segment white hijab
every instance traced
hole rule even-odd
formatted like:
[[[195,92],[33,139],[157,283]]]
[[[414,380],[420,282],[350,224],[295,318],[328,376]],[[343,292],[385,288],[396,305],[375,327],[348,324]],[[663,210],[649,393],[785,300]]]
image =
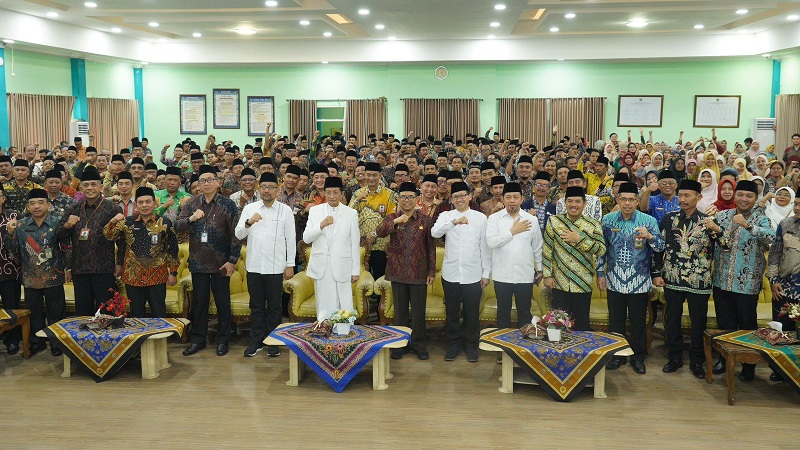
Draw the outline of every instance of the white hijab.
[[[766,182],[764,178],[760,176],[752,176],[750,180],[754,182],[758,179],[761,183],[762,188],[761,192],[758,196],[758,197],[759,202],[762,198],[764,194],[764,189],[766,186]]]
[[[782,190],[785,190],[789,192],[791,197],[790,202],[784,207],[778,206],[774,198],[768,201],[765,206],[765,215],[770,219],[773,230],[777,229],[779,223],[784,219],[793,215],[793,212],[795,195],[794,191],[788,187],[782,187],[776,190],[776,194]]]
[[[697,179],[699,182],[704,172],[710,173],[713,182],[707,187],[702,189],[702,198],[698,202],[696,208],[699,211],[704,213],[718,198],[718,185],[715,172],[709,169],[703,169],[700,173]]]

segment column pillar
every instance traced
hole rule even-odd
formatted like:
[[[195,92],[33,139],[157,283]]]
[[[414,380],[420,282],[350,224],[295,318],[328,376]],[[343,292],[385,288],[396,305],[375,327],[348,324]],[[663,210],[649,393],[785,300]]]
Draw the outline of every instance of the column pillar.
[[[72,94],[76,98],[73,111],[73,118],[80,121],[89,121],[88,106],[86,82],[86,73],[85,60],[81,59],[71,58]]]
[[[4,62],[2,67],[0,67],[0,147],[6,149],[10,144],[10,132],[7,97],[5,58],[4,48],[0,45],[0,58],[2,58]]]
[[[133,68],[134,86],[135,98],[138,102],[139,124],[139,136],[146,136],[145,130],[144,119],[143,84],[143,68]]]

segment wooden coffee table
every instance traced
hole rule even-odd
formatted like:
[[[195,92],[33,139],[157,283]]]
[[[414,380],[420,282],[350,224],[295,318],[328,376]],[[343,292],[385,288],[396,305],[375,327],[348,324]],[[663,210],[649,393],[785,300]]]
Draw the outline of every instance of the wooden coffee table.
[[[31,357],[30,346],[29,339],[30,341],[30,310],[16,309],[11,311],[18,317],[16,323],[10,323],[6,322],[0,323],[0,333],[10,330],[19,326],[21,327],[22,335],[22,349],[24,358],[27,359]]]
[[[712,336],[725,332],[725,330],[706,330],[704,334],[704,350],[706,362],[706,379],[707,383],[712,383],[713,377],[712,349],[717,350],[726,361],[726,377],[728,392],[728,405],[734,405],[735,401],[735,378],[734,369],[737,363],[752,364],[768,363],[757,350],[726,342],[718,341],[713,340]]]

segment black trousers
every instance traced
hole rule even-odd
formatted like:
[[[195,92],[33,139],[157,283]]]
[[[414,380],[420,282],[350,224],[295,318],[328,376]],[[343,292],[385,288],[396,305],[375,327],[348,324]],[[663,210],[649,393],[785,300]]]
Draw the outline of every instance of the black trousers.
[[[649,306],[648,293],[632,294],[622,294],[611,290],[607,290],[607,303],[609,314],[609,331],[626,336],[626,318],[630,323],[630,335],[628,341],[634,353],[631,359],[637,361],[644,362],[647,355],[646,322],[647,309]]]
[[[386,252],[377,250],[372,250],[370,254],[369,261],[370,272],[375,280],[385,275],[385,271],[387,263]]]
[[[448,339],[450,345],[460,345],[462,340],[461,325],[461,316],[463,315],[464,334],[463,332],[464,348],[477,348],[478,344],[480,323],[479,316],[480,300],[482,293],[480,282],[465,284],[449,282],[442,279],[446,312],[445,328]]]
[[[25,293],[26,307],[31,311],[30,320],[30,340],[32,345],[40,345],[47,341],[34,335],[41,330],[47,325],[58,322],[66,317],[66,308],[64,288],[62,284],[58,286],[42,289],[37,289],[25,288]]]
[[[131,317],[146,317],[146,304],[149,303],[151,311],[151,317],[160,318],[166,317],[167,313],[165,300],[166,296],[166,283],[162,283],[154,286],[139,287],[126,284],[126,294],[130,301]]]
[[[680,361],[683,355],[683,337],[681,329],[681,323],[684,301],[688,302],[688,307],[691,323],[690,364],[702,364],[705,360],[703,334],[707,327],[708,300],[709,294],[698,294],[664,288],[664,294],[666,302],[665,313],[665,340],[669,359]]]
[[[7,281],[0,282],[0,298],[2,298],[4,309],[19,309],[21,301],[21,284],[19,280],[9,280]],[[3,341],[5,345],[16,344],[18,345],[21,339],[21,327],[16,327],[7,332],[3,337]]]
[[[591,300],[591,293],[576,293],[563,291],[556,289],[552,289],[552,307],[555,309],[561,309],[567,311],[571,316],[575,323],[573,330],[578,331],[592,331],[589,324],[589,320]]]
[[[742,294],[724,290],[714,287],[713,290],[713,295],[718,325],[720,329],[727,330],[753,330],[757,329],[757,310],[758,294],[752,295]],[[742,363],[742,371],[754,371],[755,365]]]
[[[282,321],[282,290],[283,274],[263,274],[247,272],[247,282],[250,299],[249,306],[251,310],[251,343],[262,343],[268,334],[272,332]]]
[[[207,339],[209,314],[210,295],[213,291],[217,311],[218,325],[217,344],[227,344],[230,336],[232,319],[230,297],[230,278],[222,276],[218,273],[192,273],[192,287],[194,295],[190,313],[192,325],[191,343],[196,344],[205,343]]]
[[[113,295],[108,289],[119,290],[113,273],[106,274],[89,274],[73,275],[73,282],[75,298],[75,312],[76,316],[93,316],[101,304],[109,300]]]
[[[533,294],[533,283],[507,283],[494,281],[494,287],[497,299],[497,324],[498,328],[512,328],[511,317],[512,295],[515,299],[518,318],[518,327],[531,322],[532,318],[531,309],[531,305]]]
[[[426,350],[427,343],[425,318],[427,294],[427,285],[423,284],[411,284],[395,282],[391,282],[395,313],[394,324],[400,326],[408,326],[409,322],[409,304],[411,309],[411,319],[412,337],[411,344],[415,350],[419,351]]]

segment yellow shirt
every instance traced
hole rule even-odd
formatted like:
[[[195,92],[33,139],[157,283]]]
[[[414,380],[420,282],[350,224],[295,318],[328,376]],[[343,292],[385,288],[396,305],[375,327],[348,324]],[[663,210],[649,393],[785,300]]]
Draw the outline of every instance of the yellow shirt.
[[[359,216],[359,227],[362,236],[372,235],[383,220],[387,216],[395,211],[397,203],[397,197],[395,192],[383,186],[379,185],[376,191],[371,193],[367,187],[356,190],[351,199],[349,206],[357,211]],[[389,236],[382,238],[376,237],[371,250],[377,250],[384,251],[389,240]],[[359,194],[366,191],[367,195],[363,200],[359,201]]]

